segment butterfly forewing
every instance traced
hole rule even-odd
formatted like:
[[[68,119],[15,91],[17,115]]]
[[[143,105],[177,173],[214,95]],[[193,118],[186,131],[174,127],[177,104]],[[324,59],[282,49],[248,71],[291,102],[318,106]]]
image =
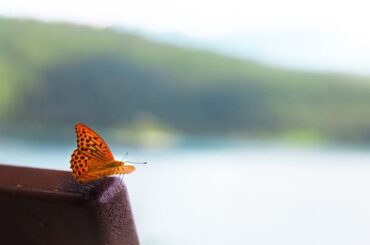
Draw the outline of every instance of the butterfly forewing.
[[[81,153],[86,155],[97,160],[103,161],[103,162],[107,161],[111,161],[115,159],[114,158],[113,155],[108,146],[105,142],[98,134],[88,127],[85,125],[80,123],[76,125],[77,143],[77,148]]]

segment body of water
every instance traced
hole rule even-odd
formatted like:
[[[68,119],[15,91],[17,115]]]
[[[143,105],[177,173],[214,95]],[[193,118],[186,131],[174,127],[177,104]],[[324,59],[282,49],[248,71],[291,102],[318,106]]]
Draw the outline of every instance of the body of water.
[[[239,147],[235,149],[219,147],[215,148],[202,148],[167,150],[129,150],[129,161],[148,161],[149,165],[138,165],[136,172],[124,178],[128,188],[140,238],[143,245],[202,245],[206,244],[219,245],[229,244],[278,245],[366,245],[370,244],[370,152],[350,150],[331,150],[261,147]],[[0,162],[21,165],[69,170],[69,157],[75,145],[63,146],[34,144],[15,142],[1,142],[0,147]],[[113,147],[114,152],[122,157],[125,153]]]

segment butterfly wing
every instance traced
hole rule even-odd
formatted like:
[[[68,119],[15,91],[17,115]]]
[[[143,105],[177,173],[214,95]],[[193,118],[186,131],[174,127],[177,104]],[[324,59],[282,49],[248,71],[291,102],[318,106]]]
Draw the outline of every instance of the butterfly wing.
[[[82,152],[77,149],[75,149],[71,157],[70,163],[71,163],[72,174],[78,181],[83,182],[85,182],[82,180],[86,179],[86,181],[94,179],[95,178],[89,177],[89,173],[91,168],[95,165],[96,165],[95,160],[90,157],[83,154],[82,153]]]
[[[98,161],[103,162],[113,161],[114,159],[113,155],[107,144],[105,142],[98,134],[88,127],[82,123],[78,123],[75,127],[77,136],[77,149],[83,154]]]

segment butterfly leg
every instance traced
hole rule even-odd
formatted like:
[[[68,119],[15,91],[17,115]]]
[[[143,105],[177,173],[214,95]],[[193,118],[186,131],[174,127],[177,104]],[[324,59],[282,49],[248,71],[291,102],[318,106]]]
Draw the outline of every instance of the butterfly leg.
[[[122,183],[122,179],[121,178],[122,174],[119,174],[118,177],[121,183]]]

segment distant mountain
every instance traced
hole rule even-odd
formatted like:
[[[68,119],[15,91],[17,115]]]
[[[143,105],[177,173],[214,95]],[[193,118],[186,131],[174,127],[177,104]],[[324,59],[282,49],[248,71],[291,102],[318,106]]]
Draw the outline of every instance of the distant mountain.
[[[72,127],[75,122],[80,121],[96,127],[114,128],[118,131],[137,135],[145,130],[152,130],[190,135],[211,135],[241,137],[276,137],[317,140],[337,140],[351,142],[370,141],[370,78],[338,74],[329,74],[280,69],[250,61],[225,56],[201,49],[187,48],[152,40],[135,34],[108,29],[100,29],[63,23],[48,23],[29,20],[0,19],[0,129],[13,129],[29,135],[37,135]]]

